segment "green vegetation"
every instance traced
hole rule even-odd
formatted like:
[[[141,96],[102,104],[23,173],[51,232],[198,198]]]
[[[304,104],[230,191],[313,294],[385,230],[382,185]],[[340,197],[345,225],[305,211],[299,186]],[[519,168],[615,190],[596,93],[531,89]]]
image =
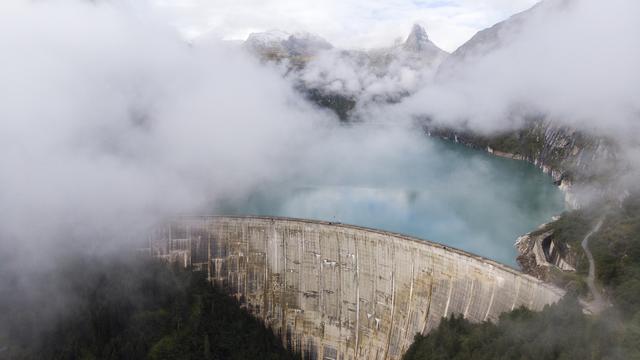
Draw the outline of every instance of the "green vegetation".
[[[636,195],[626,198],[621,207],[616,207],[608,211],[601,229],[594,235],[590,243],[590,249],[593,254],[596,265],[598,279],[616,306],[622,311],[625,316],[640,318],[640,195]]]
[[[536,313],[522,308],[503,314],[497,325],[490,322],[472,324],[463,318],[455,316],[443,320],[436,329],[426,336],[417,335],[414,343],[405,355],[403,360],[422,360],[467,359],[481,360],[506,359],[532,360],[559,359],[640,359],[640,323],[637,318],[625,325],[615,320],[613,314],[592,317],[584,315],[575,299],[567,297],[555,305],[546,307],[543,311]]]
[[[146,259],[101,261],[94,259],[73,262],[58,270],[54,276],[56,281],[63,279],[65,313],[61,318],[46,324],[47,306],[35,307],[26,302],[22,307],[15,304],[9,317],[9,336],[3,340],[10,345],[0,355],[12,359],[292,359],[297,358],[285,350],[278,339],[260,323],[243,311],[233,299],[219,292],[207,282],[204,274],[172,269],[164,264]],[[32,329],[44,328],[41,333],[33,334]],[[53,303],[61,299],[48,299]]]
[[[553,240],[556,246],[561,248],[565,257],[570,257],[575,259],[575,267],[579,276],[587,275],[588,271],[588,261],[581,246],[581,242],[590,230],[594,227],[598,217],[598,212],[588,209],[582,209],[565,212],[559,219],[532,233],[532,235],[538,235],[551,230],[553,231]]]
[[[300,89],[305,94],[308,100],[322,107],[332,110],[339,118],[343,122],[348,122],[351,111],[355,108],[356,102],[353,98],[335,93],[324,93],[321,89],[313,88],[304,88],[300,85]]]
[[[425,336],[417,335],[414,343],[405,356],[404,360],[441,359],[640,359],[640,195],[635,194],[624,200],[622,204],[598,203],[584,209],[567,212],[556,221],[537,231],[534,236],[552,230],[554,243],[570,252],[577,262],[577,273],[567,273],[557,270],[550,278],[574,294],[581,295],[586,293],[584,278],[588,271],[588,263],[580,244],[585,236],[595,225],[599,219],[604,218],[603,226],[592,236],[589,246],[595,261],[597,278],[605,294],[615,306],[596,316],[584,315],[575,299],[569,296],[558,304],[546,307],[542,312],[537,313],[522,309],[503,314],[497,324],[490,323],[472,324],[458,316],[444,319],[436,330]]]
[[[594,257],[597,279],[610,299],[625,316],[633,317],[640,312],[640,194],[635,194],[625,199],[621,205],[597,203],[585,209],[571,211],[563,214],[559,219],[535,233],[541,233],[553,229],[553,240],[556,245],[570,250],[576,261],[577,274],[562,274],[554,278],[556,280],[586,276],[588,271],[588,262],[581,247],[581,242],[585,236],[594,226],[598,219],[603,218],[603,224],[598,232],[594,233],[589,243],[589,247]],[[559,280],[559,285],[567,285]]]
[[[69,262],[52,272],[48,271],[30,287],[33,294],[25,294],[19,287],[20,281],[13,281],[17,289],[7,288],[0,298],[0,359],[295,359],[271,332],[241,309],[235,301],[219,292],[208,283],[202,274],[170,268],[164,264],[144,258],[108,260],[83,258]],[[570,296],[538,313],[522,308],[503,314],[498,323],[471,324],[467,320],[454,316],[443,320],[436,329],[426,336],[418,335],[405,356],[405,360],[455,359],[640,359],[640,195],[632,195],[621,204],[597,204],[585,209],[567,212],[541,232],[553,230],[554,242],[574,251],[578,271],[574,274],[560,272],[557,277],[585,288],[581,280],[588,268],[579,243],[603,215],[603,226],[591,238],[590,247],[596,262],[598,280],[614,307],[597,316],[585,315],[574,297]]]

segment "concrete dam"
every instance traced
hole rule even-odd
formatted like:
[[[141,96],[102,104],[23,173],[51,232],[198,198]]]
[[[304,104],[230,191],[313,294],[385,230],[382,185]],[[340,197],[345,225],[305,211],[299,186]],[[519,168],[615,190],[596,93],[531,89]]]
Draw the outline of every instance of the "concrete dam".
[[[398,234],[335,223],[282,218],[248,217],[181,217],[168,222],[153,233],[150,239],[151,255],[207,272],[210,280],[238,299],[243,306],[280,336],[285,346],[300,353],[306,359],[400,359],[411,344],[416,333],[427,333],[439,324],[442,317],[456,312],[473,322],[496,321],[501,313],[522,306],[538,311],[563,296],[563,291],[513,269],[490,260],[442,245]]]

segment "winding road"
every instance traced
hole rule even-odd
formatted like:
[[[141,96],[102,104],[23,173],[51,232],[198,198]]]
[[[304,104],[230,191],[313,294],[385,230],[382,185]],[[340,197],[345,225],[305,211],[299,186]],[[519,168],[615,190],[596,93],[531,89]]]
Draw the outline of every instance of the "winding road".
[[[595,278],[596,270],[593,256],[588,247],[588,243],[591,236],[599,230],[603,223],[604,217],[598,221],[598,222],[594,228],[586,235],[581,244],[588,258],[589,266],[587,281],[588,288],[592,295],[592,301],[585,304],[588,310],[592,313],[596,314],[600,312],[608,306],[608,302],[604,299],[602,295],[595,285]]]

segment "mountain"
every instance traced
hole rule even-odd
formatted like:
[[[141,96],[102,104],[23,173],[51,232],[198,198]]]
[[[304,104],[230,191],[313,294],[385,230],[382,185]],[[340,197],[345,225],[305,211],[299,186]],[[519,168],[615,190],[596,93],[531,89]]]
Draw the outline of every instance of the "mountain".
[[[571,5],[576,0],[546,0],[538,3],[532,7],[522,12],[515,14],[507,19],[477,33],[469,40],[462,45],[443,61],[438,70],[436,77],[440,80],[445,80],[459,72],[461,66],[472,64],[479,58],[484,57],[518,39],[518,35],[527,28],[527,24],[531,21],[542,18],[551,11],[560,11]]]
[[[410,34],[406,40],[401,46],[404,51],[411,53],[419,53],[434,59],[440,57],[446,56],[448,54],[429,40],[426,30],[421,26],[415,23]]]
[[[286,66],[285,73],[294,83],[295,87],[311,101],[322,107],[331,109],[343,120],[347,120],[357,104],[394,102],[414,92],[430,79],[448,54],[431,42],[424,28],[416,23],[404,42],[386,47],[366,50],[338,49],[319,36],[307,33],[290,34],[282,31],[274,31],[250,34],[243,46],[263,61],[282,63]]]
[[[361,67],[370,70],[378,76],[384,76],[397,68],[408,68],[412,70],[435,70],[449,54],[431,42],[424,28],[416,24],[412,29],[405,42],[388,47],[366,50],[336,49],[331,44],[321,37],[313,34],[301,32],[292,34],[277,30],[250,34],[243,46],[261,59],[279,61],[287,59],[303,67],[309,65],[314,67],[313,61],[322,57],[329,57],[339,62],[343,60],[341,65]],[[323,72],[330,72],[336,69],[322,69]]]
[[[371,64],[385,67],[382,72],[390,72],[389,66],[394,65],[420,71],[421,70],[436,70],[448,55],[448,53],[436,46],[429,38],[425,30],[422,26],[415,24],[405,42],[389,47],[369,50],[366,54],[369,58]]]
[[[284,43],[291,34],[277,30],[273,30],[268,32],[256,33],[251,33],[248,37],[244,44],[245,47],[250,50],[260,54],[265,54],[269,53],[286,55],[286,50],[284,46]]]
[[[634,190],[620,178],[626,178],[630,165],[623,157],[621,145],[611,137],[575,123],[570,126],[563,121],[562,114],[554,114],[542,106],[520,112],[515,112],[521,121],[517,128],[488,133],[466,125],[438,124],[435,118],[425,117],[424,128],[427,134],[460,143],[473,148],[485,150],[498,156],[530,162],[551,176],[564,192],[567,204],[574,212],[563,214],[560,218],[522,237],[518,244],[519,255],[518,260],[525,272],[546,280],[555,281],[561,286],[569,284],[575,287],[576,272],[584,272],[584,257],[580,242],[597,221],[597,216],[578,222],[586,214],[600,214],[604,204],[610,204],[614,208],[619,207]],[[497,52],[512,49],[517,45],[520,52],[532,45],[527,41],[543,25],[549,24],[549,17],[557,17],[564,21],[560,16],[578,2],[575,0],[546,0],[529,9],[491,27],[479,32],[444,60],[437,71],[435,80],[441,84],[464,82],[469,75],[473,78],[482,68],[479,64],[498,61],[508,67],[510,61],[518,61]],[[502,76],[499,70],[485,74],[486,86],[490,89],[493,78]]]
[[[313,34],[301,32],[292,34],[277,30],[264,32],[250,34],[243,46],[264,59],[270,60],[271,59],[279,60],[287,58],[302,57],[310,57],[315,55],[322,51],[334,48],[331,44],[319,36]]]

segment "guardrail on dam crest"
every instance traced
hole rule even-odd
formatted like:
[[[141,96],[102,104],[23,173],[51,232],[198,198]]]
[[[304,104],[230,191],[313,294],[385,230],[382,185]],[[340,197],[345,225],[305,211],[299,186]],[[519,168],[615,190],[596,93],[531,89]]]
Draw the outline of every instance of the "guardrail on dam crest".
[[[210,279],[241,301],[242,305],[276,332],[290,349],[300,352],[305,359],[399,359],[411,344],[416,333],[426,333],[438,325],[442,317],[459,312],[472,321],[497,320],[499,315],[522,305],[535,310],[556,301],[563,295],[562,291],[499,263],[438,244],[392,233],[333,223],[293,219],[250,217],[182,217],[169,222],[150,238],[150,250],[152,255],[208,272]]]

